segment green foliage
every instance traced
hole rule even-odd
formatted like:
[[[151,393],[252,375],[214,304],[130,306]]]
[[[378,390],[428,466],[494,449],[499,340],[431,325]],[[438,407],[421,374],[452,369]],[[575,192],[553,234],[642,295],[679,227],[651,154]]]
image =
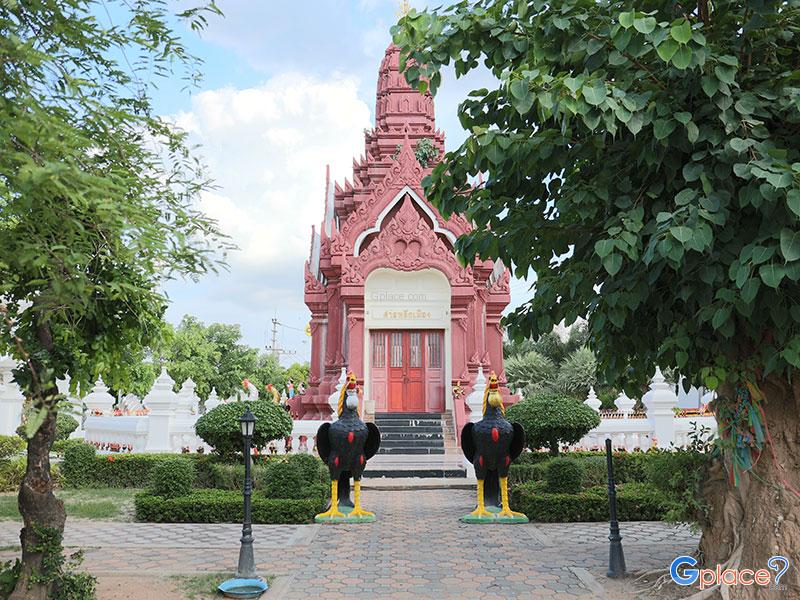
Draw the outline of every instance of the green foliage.
[[[283,408],[275,404],[270,399],[251,402],[234,402],[220,405],[200,417],[195,424],[195,432],[220,455],[228,457],[243,451],[243,440],[238,419],[244,414],[248,406],[256,418],[255,430],[252,442],[255,448],[265,448],[270,441],[290,436],[292,429],[292,419]]]
[[[62,463],[63,486],[73,488],[98,487],[121,488],[144,488],[150,485],[153,469],[166,461],[177,459],[193,464],[198,483],[204,483],[207,476],[209,457],[190,454],[186,455],[164,454],[119,454],[97,455],[93,446],[81,444],[76,452],[70,446],[65,453]]]
[[[569,444],[578,442],[585,434],[600,424],[600,417],[595,411],[581,402],[572,398],[553,394],[539,394],[515,404],[507,410],[507,418],[522,425],[526,435],[526,444],[530,449],[535,451],[543,447],[548,447],[553,455],[558,454],[560,444]]]
[[[10,492],[18,490],[24,477],[27,461],[28,460],[24,457],[13,459],[6,459],[0,460],[0,492]]]
[[[551,386],[556,374],[555,364],[548,358],[532,350],[526,353],[513,355],[505,360],[505,368],[509,386],[515,391],[521,389],[524,398],[547,389]]]
[[[96,578],[85,572],[75,572],[83,560],[82,550],[72,554],[68,558],[64,555],[62,543],[62,533],[56,529],[43,527],[34,524],[37,542],[28,551],[41,554],[41,567],[32,577],[33,582],[45,584],[52,584],[53,588],[49,597],[53,600],[96,600],[95,590],[96,586]]]
[[[243,516],[242,496],[240,491],[214,490],[195,490],[191,495],[168,499],[143,493],[137,495],[135,499],[136,517],[137,521],[174,523],[241,523]],[[327,499],[323,497],[300,499],[271,499],[256,491],[252,497],[252,517],[254,523],[281,524],[310,523],[315,515],[323,510]]]
[[[509,468],[509,473],[508,478],[511,486],[532,481],[539,481],[544,479],[547,462],[543,461],[539,463],[521,464],[511,464]]]
[[[154,495],[170,498],[185,496],[191,493],[195,483],[196,474],[193,462],[180,457],[176,456],[157,463],[150,472],[150,484],[149,491]]]
[[[268,498],[291,498],[328,497],[330,493],[328,471],[320,459],[312,455],[299,454],[271,459],[265,464],[254,464],[251,468],[251,477],[254,489],[261,491]],[[244,482],[244,464],[211,463],[212,477],[207,487],[229,490],[241,490]]]
[[[703,15],[673,1],[657,0],[631,13],[631,2],[544,2],[489,0],[478,4],[462,2],[424,12],[410,11],[391,32],[400,52],[408,81],[435,92],[441,82],[440,67],[453,64],[457,77],[484,66],[496,77],[496,85],[472,92],[459,108],[460,121],[469,134],[459,148],[447,153],[424,184],[426,195],[445,217],[455,212],[468,215],[476,227],[456,243],[463,260],[501,258],[519,277],[536,272],[534,297],[507,318],[512,335],[546,335],[556,323],[586,316],[602,379],[633,394],[651,377],[653,364],[678,368],[693,383],[712,388],[742,372],[779,373],[800,368],[800,162],[797,63],[785,60],[800,53],[796,25],[800,20],[800,7],[795,3],[720,0]],[[487,178],[484,186],[470,185],[480,172]]]
[[[84,440],[80,439],[66,439],[62,440],[56,440],[53,444],[51,450],[59,456],[63,457],[67,449],[72,446],[78,445],[85,444]]]
[[[544,482],[540,481],[513,487],[511,507],[524,513],[534,522],[590,522],[607,521],[609,517],[609,506],[606,486],[599,486],[587,489],[574,494],[562,493],[548,493]],[[617,503],[618,517],[620,521],[663,520],[668,510],[660,492],[651,486],[640,483],[628,483],[617,485]]]
[[[582,489],[586,475],[586,469],[583,462],[570,458],[563,457],[554,459],[547,463],[545,474],[546,488],[549,493],[576,493]]]
[[[6,599],[13,590],[20,575],[22,567],[22,563],[18,558],[17,560],[0,563],[0,598]]]
[[[566,358],[559,367],[558,375],[555,382],[555,387],[561,392],[581,399],[585,399],[590,387],[595,385],[597,381],[596,377],[597,363],[593,352],[585,347],[577,349]]]
[[[55,441],[66,441],[72,433],[78,428],[79,424],[75,418],[62,412],[58,412],[56,420],[56,432]]]
[[[439,152],[435,147],[432,140],[429,138],[423,138],[418,141],[414,150],[414,153],[417,160],[423,168],[428,168],[433,160],[438,156]]]
[[[65,485],[72,487],[84,487],[92,485],[95,481],[96,477],[95,467],[97,463],[96,458],[96,451],[95,447],[89,444],[82,443],[67,447],[64,452],[64,458],[61,464],[61,470]]]
[[[14,456],[24,451],[26,445],[25,440],[16,435],[8,436],[0,435],[0,461]]]
[[[694,523],[704,525],[708,522],[709,507],[702,493],[703,484],[707,480],[709,468],[718,456],[718,449],[713,446],[708,438],[708,432],[695,429],[691,435],[690,448],[667,451],[661,450],[648,452],[649,459],[642,467],[648,482],[661,492],[669,507],[666,517],[669,521]]]

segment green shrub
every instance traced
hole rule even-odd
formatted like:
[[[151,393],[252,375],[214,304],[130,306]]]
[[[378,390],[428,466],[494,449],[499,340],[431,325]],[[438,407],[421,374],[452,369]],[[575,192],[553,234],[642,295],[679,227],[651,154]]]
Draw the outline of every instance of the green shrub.
[[[13,459],[0,460],[0,492],[9,492],[18,490],[25,474],[27,458],[23,457]]]
[[[553,394],[537,394],[510,407],[507,412],[507,418],[522,425],[526,435],[526,443],[530,449],[536,451],[543,447],[549,448],[551,455],[558,455],[559,445],[576,443],[592,429],[600,424],[599,414],[578,400],[565,396]]]
[[[189,495],[176,498],[165,498],[144,493],[137,494],[135,501],[136,519],[140,521],[175,523],[240,523],[243,518],[242,494],[237,491],[215,490],[196,490]],[[295,524],[312,522],[315,515],[325,509],[326,500],[322,497],[303,499],[269,499],[259,492],[254,492],[252,498],[252,517],[254,523],[277,524]]]
[[[55,439],[56,441],[67,440],[72,433],[78,428],[79,424],[75,418],[67,414],[59,412],[56,418],[56,432]]]
[[[603,485],[607,485],[607,466],[605,456],[587,456],[580,459],[585,468],[585,474],[584,487],[593,487]]]
[[[535,482],[517,486],[512,489],[512,507],[526,514],[532,522],[588,522],[607,521],[609,517],[609,507],[606,486],[597,486],[575,494],[547,493],[544,482]],[[656,520],[663,520],[668,512],[669,506],[657,489],[646,484],[629,483],[617,486],[617,505],[619,521]]]
[[[0,460],[7,459],[12,457],[24,451],[27,445],[25,440],[16,435],[10,436],[0,435]]]
[[[316,456],[309,454],[291,454],[286,457],[287,461],[297,465],[300,470],[303,481],[309,484],[316,482],[328,485],[330,482],[329,469],[322,460]]]
[[[170,498],[185,496],[191,493],[195,482],[195,468],[191,461],[177,456],[160,462],[151,469],[150,492],[155,495]]]
[[[21,573],[22,565],[21,560],[17,559],[14,561],[9,561],[0,563],[0,598],[7,598],[12,592]]]
[[[92,485],[95,480],[96,450],[94,446],[84,443],[80,443],[66,448],[61,466],[61,471],[65,485],[72,487],[84,487]]]
[[[515,461],[515,464],[535,464],[549,460],[553,457],[548,452],[530,451],[523,451]]]
[[[68,447],[76,445],[85,444],[84,440],[76,439],[66,439],[64,440],[56,440],[53,444],[51,450],[58,455],[63,457]]]
[[[709,467],[713,458],[712,453],[678,449],[674,451],[653,451],[648,453],[648,459],[644,466],[648,482],[661,493],[669,507],[666,517],[667,521],[686,522],[702,524],[706,521],[709,508],[702,495],[702,486],[707,477]]]
[[[532,481],[539,481],[544,479],[547,461],[537,463],[521,464],[512,464],[509,469],[509,483],[512,485],[520,484]]]
[[[577,493],[582,489],[585,478],[586,469],[582,461],[569,458],[558,458],[552,460],[547,463],[545,474],[545,479],[547,487],[547,491],[551,493]]]
[[[239,419],[249,407],[257,419],[253,439],[253,447],[264,448],[273,440],[280,439],[290,435],[293,427],[292,420],[288,413],[270,400],[260,400],[253,402],[234,402],[220,405],[200,417],[195,424],[195,432],[220,455],[228,457],[242,452],[242,437]]]

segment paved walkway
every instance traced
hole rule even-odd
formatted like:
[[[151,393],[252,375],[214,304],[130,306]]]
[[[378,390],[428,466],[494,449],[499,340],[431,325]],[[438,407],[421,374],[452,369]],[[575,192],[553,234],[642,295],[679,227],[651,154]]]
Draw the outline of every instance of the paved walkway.
[[[541,524],[502,526],[461,524],[456,519],[473,508],[474,494],[466,490],[364,491],[365,508],[375,511],[379,518],[375,523],[343,526],[322,525],[278,526],[258,525],[254,527],[256,557],[260,573],[276,575],[271,598],[480,598],[484,600],[514,598],[603,598],[610,592],[605,573],[608,554],[607,523]],[[156,575],[225,572],[235,571],[240,526],[79,521],[68,521],[64,545],[86,548],[86,566],[96,574]],[[622,523],[621,527],[628,570],[666,568],[675,556],[696,549],[697,535],[664,523]],[[18,522],[0,522],[0,549],[18,543]],[[0,550],[0,561],[17,553]]]

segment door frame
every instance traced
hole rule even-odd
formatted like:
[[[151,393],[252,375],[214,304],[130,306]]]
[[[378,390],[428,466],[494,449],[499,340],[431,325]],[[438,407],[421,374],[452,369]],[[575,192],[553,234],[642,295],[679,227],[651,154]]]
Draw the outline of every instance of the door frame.
[[[391,346],[390,336],[392,332],[403,333],[404,345],[404,364],[408,357],[406,352],[408,344],[406,342],[411,332],[429,333],[433,331],[441,333],[443,339],[442,358],[444,362],[442,371],[444,398],[444,411],[448,413],[452,408],[451,360],[451,340],[449,328],[435,327],[430,328],[408,327],[375,327],[365,328],[364,349],[364,362],[365,366],[364,389],[368,410],[374,413],[376,410],[375,401],[372,395],[372,346],[371,333],[381,331],[386,334],[386,344],[384,350],[387,354],[386,361],[386,405],[384,411],[389,412],[418,412],[416,411],[394,411],[390,409],[389,375]],[[432,412],[439,413],[438,407],[433,407],[426,386],[428,381],[423,376],[423,384],[425,399],[423,412]],[[427,336],[421,336],[421,352],[423,372],[427,371]]]

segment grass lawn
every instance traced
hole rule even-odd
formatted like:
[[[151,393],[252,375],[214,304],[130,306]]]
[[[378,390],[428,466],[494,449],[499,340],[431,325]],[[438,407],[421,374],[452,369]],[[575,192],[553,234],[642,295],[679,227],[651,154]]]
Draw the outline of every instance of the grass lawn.
[[[188,600],[204,600],[222,597],[217,590],[217,586],[224,581],[236,576],[232,574],[220,573],[212,573],[192,576],[173,576],[172,579],[175,583],[178,590],[183,593]],[[267,576],[263,578],[271,585],[274,577]]]
[[[81,518],[102,520],[133,521],[133,497],[141,490],[128,488],[89,488],[85,489],[58,489],[55,494],[65,502],[67,516],[71,518]],[[17,507],[17,493],[2,493],[0,497],[0,520],[21,520]]]

